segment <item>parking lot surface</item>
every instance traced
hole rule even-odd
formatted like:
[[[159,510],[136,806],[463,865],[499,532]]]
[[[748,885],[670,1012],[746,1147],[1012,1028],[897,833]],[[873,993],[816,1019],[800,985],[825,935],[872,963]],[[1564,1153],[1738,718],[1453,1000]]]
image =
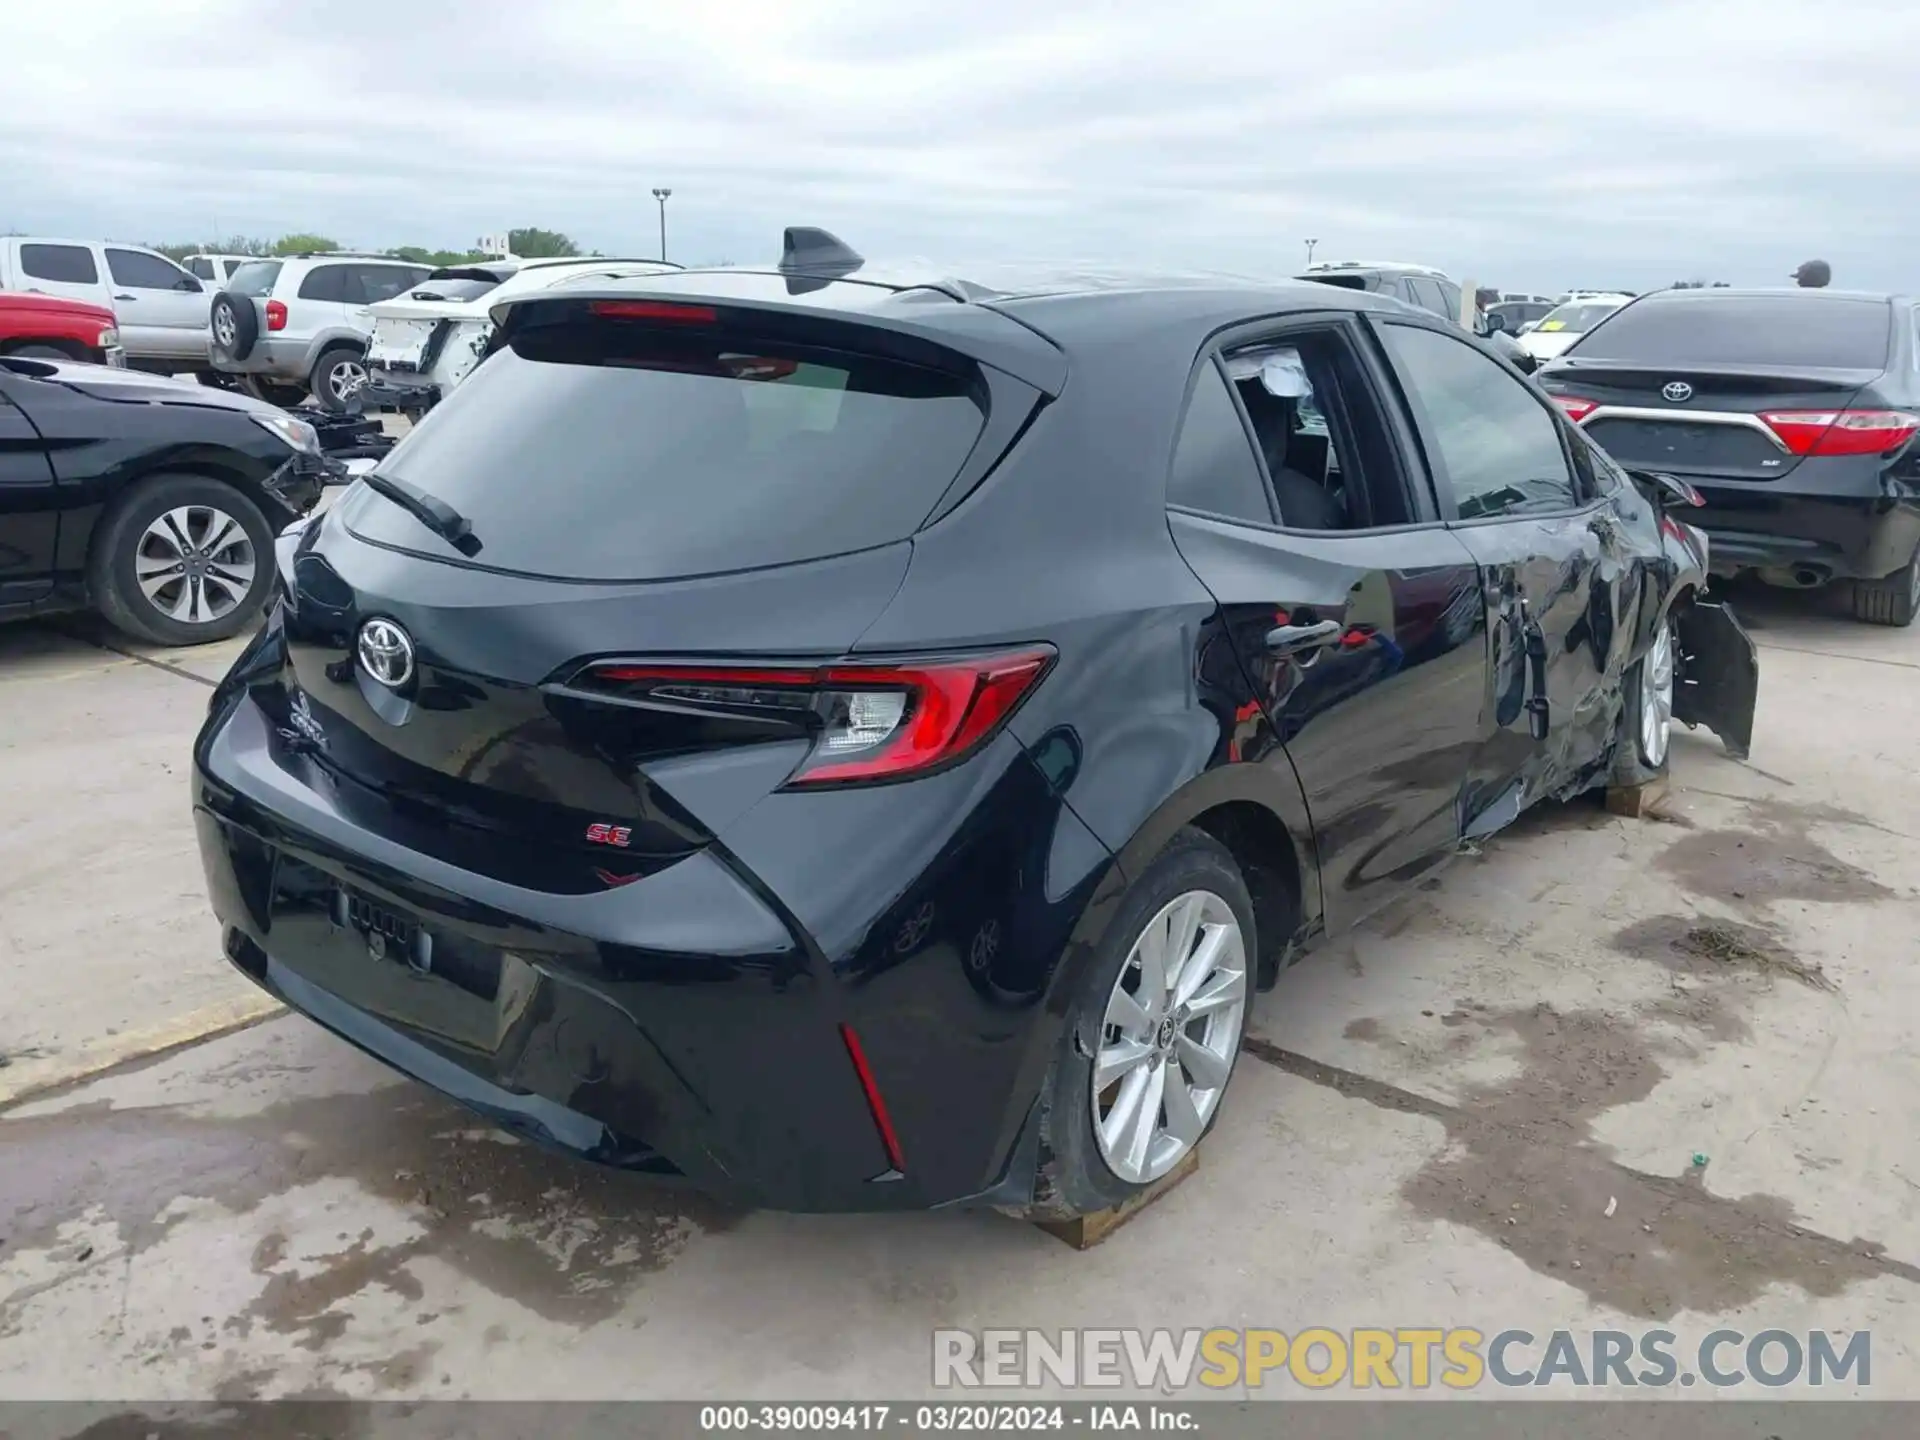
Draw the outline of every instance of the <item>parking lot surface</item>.
[[[512,1398],[899,1397],[929,1393],[935,1327],[1505,1327],[1872,1332],[1872,1394],[1920,1397],[1920,1067],[1911,1038],[1920,992],[1911,950],[1920,881],[1920,779],[1911,762],[1920,650],[1912,633],[1861,627],[1802,597],[1737,594],[1763,656],[1753,761],[1734,763],[1705,735],[1675,740],[1673,790],[1657,820],[1618,819],[1591,802],[1537,811],[1353,934],[1324,946],[1262,997],[1226,1110],[1193,1178],[1088,1253],[999,1214],[821,1218],[740,1212],[515,1144],[295,1017],[273,1014],[223,963],[201,890],[184,789],[188,741],[230,650],[141,653],[86,624],[0,629],[0,930],[10,996],[0,1023],[0,1262],[0,1398],[371,1396]]]

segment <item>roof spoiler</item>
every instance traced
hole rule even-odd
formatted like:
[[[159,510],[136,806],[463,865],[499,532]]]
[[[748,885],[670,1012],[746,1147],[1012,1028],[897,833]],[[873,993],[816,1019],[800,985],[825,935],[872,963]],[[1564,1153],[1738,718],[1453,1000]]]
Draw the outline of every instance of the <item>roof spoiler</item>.
[[[813,227],[787,227],[783,233],[783,251],[779,267],[780,272],[812,275],[843,276],[858,270],[865,262],[864,258],[831,232]]]

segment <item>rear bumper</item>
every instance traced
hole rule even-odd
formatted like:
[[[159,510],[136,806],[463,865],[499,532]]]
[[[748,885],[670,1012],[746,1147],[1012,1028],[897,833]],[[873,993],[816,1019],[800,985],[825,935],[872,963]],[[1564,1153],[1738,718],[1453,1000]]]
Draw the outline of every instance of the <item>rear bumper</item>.
[[[442,397],[441,387],[437,383],[412,373],[388,369],[370,362],[367,381],[359,393],[363,404],[370,409],[394,410],[407,415],[423,414],[438,404]]]
[[[962,1203],[1020,1204],[1030,1197],[1037,1154],[1033,1106],[1058,1030],[1037,980],[1030,994],[1001,990],[945,934],[944,904],[970,926],[980,926],[981,889],[1045,911],[1036,926],[1009,916],[1008,948],[1029,938],[1047,975],[1109,857],[1074,870],[1085,883],[1048,897],[1046,861],[1065,844],[1081,856],[1098,845],[1058,803],[1019,745],[1004,735],[987,754],[1004,772],[974,835],[951,847],[836,960],[735,855],[717,843],[629,885],[582,896],[531,891],[454,867],[359,828],[275,762],[265,716],[228,682],[196,747],[194,819],[207,882],[229,960],[255,982],[354,1045],[510,1130],[588,1160],[646,1172],[746,1204],[801,1212],[915,1209]],[[855,1031],[905,1156],[896,1171],[841,1027]],[[407,939],[378,942],[349,896]],[[1023,841],[1041,810],[1055,826]]]
[[[1751,570],[1804,571],[1807,579],[1877,579],[1904,567],[1920,544],[1920,498],[1887,495],[1851,496],[1798,492],[1783,485],[1731,486],[1724,482],[1684,475],[1701,493],[1706,507],[1686,513],[1686,521],[1707,533],[1712,573],[1726,575]]]
[[[216,349],[210,351],[209,363],[213,369],[221,373],[267,377],[292,383],[306,383],[311,367],[310,345],[303,340],[283,340],[262,333],[246,357],[239,359]]]

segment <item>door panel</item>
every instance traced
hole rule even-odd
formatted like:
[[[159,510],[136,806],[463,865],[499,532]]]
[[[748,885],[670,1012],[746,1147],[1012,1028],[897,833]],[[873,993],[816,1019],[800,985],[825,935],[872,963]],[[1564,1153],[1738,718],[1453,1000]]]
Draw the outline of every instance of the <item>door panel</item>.
[[[1328,930],[1342,929],[1385,902],[1427,869],[1459,839],[1459,801],[1468,766],[1482,748],[1486,663],[1484,614],[1475,559],[1455,535],[1438,527],[1335,534],[1295,534],[1232,524],[1176,511],[1169,514],[1174,536],[1185,559],[1218,600],[1235,647],[1297,772],[1315,830]]]
[[[58,530],[55,479],[43,440],[22,412],[0,394],[0,607],[32,600],[51,588]]]
[[[1478,564],[1489,635],[1489,733],[1471,768],[1464,805],[1469,836],[1498,829],[1534,799],[1582,785],[1611,744],[1618,703],[1617,681],[1630,627],[1622,609],[1634,601],[1637,576],[1614,497],[1597,496],[1589,465],[1574,465],[1577,441],[1544,397],[1455,333],[1395,322],[1378,327],[1415,415],[1440,511]]]
[[[161,257],[136,250],[107,246],[104,253],[112,285],[113,306],[125,346],[134,355],[205,359],[211,296],[192,275]]]
[[[1469,778],[1465,808],[1470,834],[1497,828],[1527,803],[1576,779],[1605,753],[1613,734],[1616,700],[1607,679],[1630,629],[1618,609],[1622,598],[1620,544],[1607,506],[1596,505],[1580,513],[1461,526],[1455,533],[1480,565],[1491,645],[1491,732]]]

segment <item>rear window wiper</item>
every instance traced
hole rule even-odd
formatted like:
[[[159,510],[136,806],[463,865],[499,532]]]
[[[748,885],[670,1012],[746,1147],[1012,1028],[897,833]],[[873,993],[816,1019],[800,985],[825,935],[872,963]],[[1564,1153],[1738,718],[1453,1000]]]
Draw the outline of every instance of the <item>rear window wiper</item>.
[[[445,502],[405,480],[368,470],[357,477],[370,489],[404,510],[469,558],[478,554],[482,547],[480,540],[474,535],[470,521]]]

